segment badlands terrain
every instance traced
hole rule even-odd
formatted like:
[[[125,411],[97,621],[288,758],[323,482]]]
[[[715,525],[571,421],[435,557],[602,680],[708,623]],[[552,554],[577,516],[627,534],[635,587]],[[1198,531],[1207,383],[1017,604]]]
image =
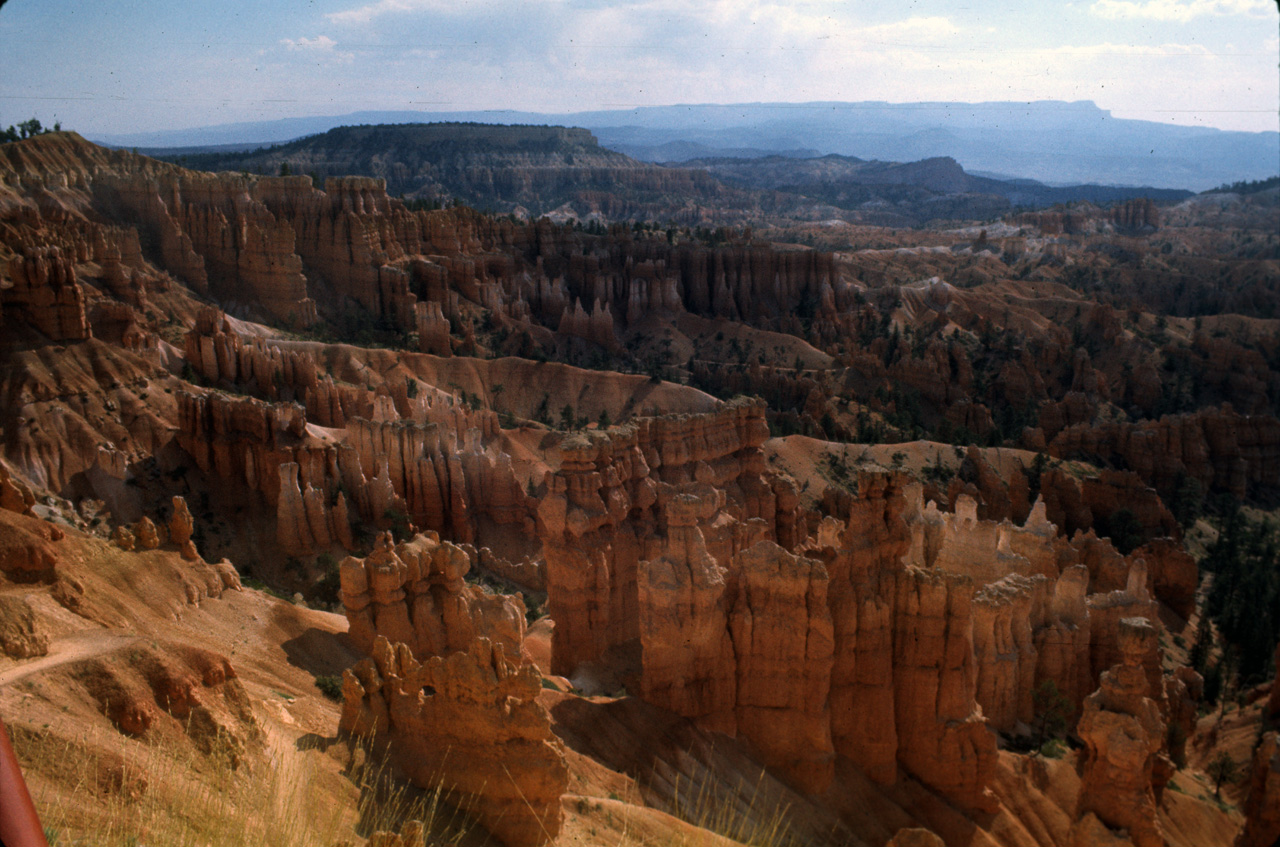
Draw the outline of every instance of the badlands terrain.
[[[510,153],[512,134],[489,128],[490,164],[447,169],[447,139],[382,173],[340,173],[314,157],[209,173],[52,132],[0,147],[0,708],[52,844],[946,845],[1268,847],[1280,839],[1280,572],[1274,516],[1280,503],[1280,187],[1255,183],[1203,194],[1016,211],[924,187],[893,214],[929,228],[897,229],[831,214],[760,185],[731,187],[695,166],[667,170],[614,155],[553,167]],[[488,215],[462,204],[447,177],[525,207]],[[413,176],[441,187],[404,201],[386,186]],[[549,128],[546,143],[595,144],[585,131]],[[945,215],[904,214],[924,202],[945,203]],[[755,226],[722,227],[724,207]]]

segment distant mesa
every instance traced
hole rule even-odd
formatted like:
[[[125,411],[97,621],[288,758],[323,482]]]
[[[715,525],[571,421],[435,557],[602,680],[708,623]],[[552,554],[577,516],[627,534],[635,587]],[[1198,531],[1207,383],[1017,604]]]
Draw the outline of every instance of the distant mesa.
[[[1280,132],[1235,132],[1118,118],[1089,101],[981,102],[942,102],[907,103],[855,102],[700,104],[558,114],[505,111],[449,112],[359,112],[340,116],[305,118],[101,137],[96,139],[117,146],[141,148],[279,144],[344,125],[445,122],[581,126],[593,132],[606,147],[647,162],[677,162],[713,156],[753,157],[765,154],[793,155],[797,150],[897,162],[952,156],[969,170],[1008,174],[1055,184],[1141,185],[1198,191],[1243,179],[1255,180],[1273,176],[1280,153]]]
[[[838,155],[764,154],[735,158],[703,158],[662,166],[639,161],[601,146],[588,130],[567,127],[466,123],[349,125],[284,144],[255,150],[153,151],[166,160],[201,169],[262,174],[307,174],[320,181],[348,173],[384,179],[389,194],[432,206],[458,201],[497,213],[604,221],[633,218],[691,223],[738,224],[766,219],[812,220],[815,215],[839,215],[854,223],[913,227],[937,220],[987,219],[1022,207],[1036,208],[1070,202],[1116,203],[1141,196],[1167,203],[1191,196],[1184,190],[1086,185],[1052,187],[1030,180],[1009,181],[971,175],[952,157],[936,157],[915,162],[871,161]]]

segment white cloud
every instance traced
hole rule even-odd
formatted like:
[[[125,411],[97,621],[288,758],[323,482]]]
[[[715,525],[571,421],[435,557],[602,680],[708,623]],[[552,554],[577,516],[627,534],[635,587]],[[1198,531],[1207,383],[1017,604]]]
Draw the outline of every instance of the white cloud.
[[[939,16],[921,17],[915,16],[899,21],[862,28],[856,31],[856,36],[867,41],[878,42],[891,46],[912,46],[931,45],[958,37],[961,31],[948,18]]]
[[[466,109],[511,108],[551,112],[695,102],[914,101],[1089,100],[1130,117],[1258,129],[1273,128],[1277,91],[1275,35],[1243,33],[1258,23],[1248,16],[1233,16],[1234,42],[1211,39],[1185,45],[1139,35],[1151,17],[1106,23],[1104,42],[1067,29],[1051,38],[1012,39],[986,15],[932,14],[868,19],[841,3],[763,0],[526,0],[515,12],[509,0],[346,0],[346,10],[328,15],[334,35],[285,39],[276,49],[293,59],[276,76],[310,72],[305,83],[291,82],[288,91],[320,111],[349,107]],[[1257,10],[1257,0],[1086,0],[1076,15],[1097,34],[1099,15],[1134,8],[1149,14],[1207,14],[1206,9]],[[340,58],[348,40],[359,40],[361,62]]]
[[[289,50],[304,50],[327,51],[332,50],[337,46],[337,42],[325,35],[321,35],[311,39],[301,37],[297,39],[282,39],[281,43],[285,45]]]
[[[321,35],[310,39],[303,37],[295,39],[282,39],[281,43],[291,52],[304,52],[340,63],[350,62],[355,58],[353,53],[336,50],[338,42],[327,36]]]
[[[1203,15],[1236,15],[1261,16],[1269,12],[1270,0],[1144,0],[1097,0],[1089,8],[1093,14],[1110,20],[1141,18],[1165,21],[1184,22]]]
[[[341,25],[366,24],[376,18],[388,14],[422,12],[433,12],[454,15],[465,15],[484,7],[500,5],[501,0],[432,0],[376,0],[374,2],[346,10],[325,14],[326,19],[332,23]]]

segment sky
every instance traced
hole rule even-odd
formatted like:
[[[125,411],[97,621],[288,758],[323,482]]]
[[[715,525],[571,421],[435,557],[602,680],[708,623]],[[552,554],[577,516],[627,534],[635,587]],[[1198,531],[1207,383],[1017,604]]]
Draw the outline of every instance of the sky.
[[[327,0],[89,3],[79,0],[0,0],[0,127],[34,117],[91,135],[148,131],[358,111],[512,109],[555,113],[682,103],[849,101],[977,101],[1090,100],[1119,117],[1248,131],[1280,130],[1280,14],[1276,0],[1077,0],[1069,2],[990,0],[875,2],[724,0]]]

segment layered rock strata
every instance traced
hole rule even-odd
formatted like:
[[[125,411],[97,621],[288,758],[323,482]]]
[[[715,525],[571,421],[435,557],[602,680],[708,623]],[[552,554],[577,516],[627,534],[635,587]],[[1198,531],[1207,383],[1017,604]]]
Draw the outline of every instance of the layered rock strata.
[[[496,414],[489,411],[472,412],[447,395],[405,399],[411,420],[401,419],[389,397],[374,407],[385,416],[383,420],[347,419],[343,430],[329,432],[309,427],[303,406],[211,393],[200,395],[180,393],[178,441],[202,471],[241,482],[276,508],[278,541],[288,555],[305,555],[337,545],[353,550],[351,523],[355,518],[385,529],[400,515],[420,527],[444,533],[461,542],[477,541],[477,518],[483,516],[497,527],[509,527],[524,535],[533,536],[532,501],[516,479],[509,454],[485,446],[499,434]]]
[[[254,197],[254,179],[230,174],[203,174],[175,169],[150,179],[103,177],[95,187],[101,203],[119,208],[152,233],[169,265],[198,291],[207,285],[210,292],[225,302],[247,303],[264,310],[271,318],[299,327],[315,322],[315,304],[308,294],[301,258],[295,252],[295,230]]]

